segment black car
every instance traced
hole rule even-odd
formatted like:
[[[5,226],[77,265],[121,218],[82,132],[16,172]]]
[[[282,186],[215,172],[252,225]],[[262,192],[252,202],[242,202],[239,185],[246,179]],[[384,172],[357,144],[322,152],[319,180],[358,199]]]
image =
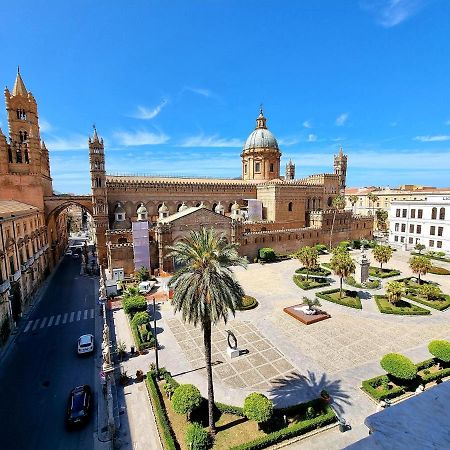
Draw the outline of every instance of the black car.
[[[68,426],[82,425],[86,423],[90,415],[91,410],[92,406],[92,393],[91,389],[88,385],[85,385],[74,388],[70,393],[67,410],[66,421]]]

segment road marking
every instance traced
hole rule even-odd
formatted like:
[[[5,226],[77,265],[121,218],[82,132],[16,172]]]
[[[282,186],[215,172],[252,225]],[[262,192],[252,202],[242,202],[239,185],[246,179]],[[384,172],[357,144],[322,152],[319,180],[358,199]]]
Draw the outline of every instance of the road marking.
[[[47,325],[47,327],[53,326],[52,325],[54,319],[54,316],[51,316]]]
[[[24,328],[24,332],[28,332],[28,331],[31,326],[33,322],[33,320],[32,320],[28,322],[25,329]]]
[[[84,311],[84,315],[83,319],[86,320],[88,317],[88,310],[86,310]]]
[[[40,319],[37,319],[35,322],[33,327],[32,330],[33,331],[36,329],[39,323]]]
[[[47,317],[44,317],[42,320],[41,324],[40,329],[44,328],[45,325],[47,320]]]
[[[77,319],[75,320],[79,321],[81,317],[81,311],[78,311],[77,314]]]
[[[55,326],[56,326],[58,325],[60,321],[61,315],[59,315],[61,314],[57,315],[55,322]]]
[[[65,324],[67,320],[68,316],[68,313],[65,313],[63,319],[62,324]]]
[[[94,309],[89,310],[91,311],[90,318],[93,319],[94,317]]]
[[[69,322],[73,322],[74,316],[75,313],[73,312],[71,312]]]

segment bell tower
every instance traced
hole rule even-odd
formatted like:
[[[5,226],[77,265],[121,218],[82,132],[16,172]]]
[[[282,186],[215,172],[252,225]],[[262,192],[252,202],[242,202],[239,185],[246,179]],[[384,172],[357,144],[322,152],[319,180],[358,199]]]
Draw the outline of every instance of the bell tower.
[[[345,191],[346,183],[347,161],[347,155],[344,154],[341,146],[338,155],[334,155],[334,170],[336,175],[338,175],[339,188],[340,194],[344,195]]]
[[[106,177],[103,139],[99,139],[96,129],[94,125],[94,132],[92,138],[90,136],[88,141],[89,147],[89,152],[92,196],[93,210],[93,216],[96,233],[98,260],[99,265],[107,266],[106,236],[105,233],[109,227],[107,198],[106,181]]]

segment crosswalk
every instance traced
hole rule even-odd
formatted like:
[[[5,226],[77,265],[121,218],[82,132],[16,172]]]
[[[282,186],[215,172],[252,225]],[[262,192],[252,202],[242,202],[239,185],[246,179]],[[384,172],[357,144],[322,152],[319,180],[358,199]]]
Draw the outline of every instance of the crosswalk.
[[[44,317],[28,321],[25,327],[24,332],[25,333],[55,326],[64,325],[76,322],[83,320],[87,320],[94,319],[94,308],[88,309],[59,314],[48,317]]]

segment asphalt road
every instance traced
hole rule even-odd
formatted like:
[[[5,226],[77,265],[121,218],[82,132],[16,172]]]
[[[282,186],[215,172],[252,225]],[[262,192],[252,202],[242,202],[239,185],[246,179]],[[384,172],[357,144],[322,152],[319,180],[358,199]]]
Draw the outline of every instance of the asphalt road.
[[[78,357],[76,351],[77,340],[80,335],[90,333],[95,335],[94,329],[95,317],[98,313],[94,297],[94,280],[80,276],[80,259],[75,260],[66,255],[57,270],[43,298],[30,317],[25,320],[20,334],[11,350],[4,359],[0,371],[0,449],[5,450],[65,450],[76,449],[89,450],[94,448],[94,432],[97,426],[97,392],[94,393],[94,403],[90,420],[85,428],[75,431],[67,431],[64,422],[69,392],[74,387],[87,383],[95,390],[96,374],[94,355]],[[95,336],[95,354],[101,353],[99,336]]]

